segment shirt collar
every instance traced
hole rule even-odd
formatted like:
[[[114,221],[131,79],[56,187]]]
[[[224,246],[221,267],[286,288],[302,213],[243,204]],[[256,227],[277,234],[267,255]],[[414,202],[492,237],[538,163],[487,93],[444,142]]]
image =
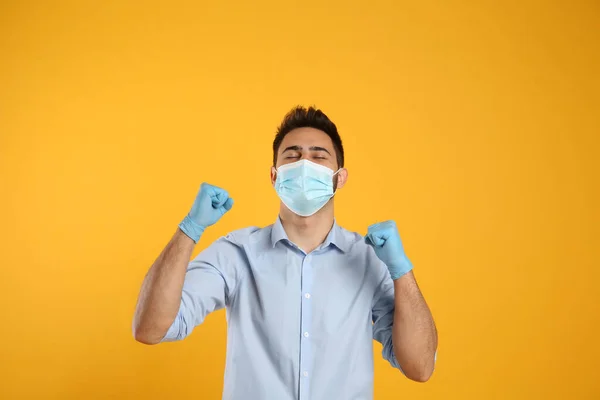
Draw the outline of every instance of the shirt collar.
[[[349,250],[349,245],[344,235],[341,228],[334,219],[334,223],[331,229],[320,248],[324,248],[332,244],[340,250],[345,253]],[[278,217],[272,228],[271,233],[271,237],[272,247],[274,247],[279,241],[284,240],[289,241],[288,237],[285,231],[280,218]]]

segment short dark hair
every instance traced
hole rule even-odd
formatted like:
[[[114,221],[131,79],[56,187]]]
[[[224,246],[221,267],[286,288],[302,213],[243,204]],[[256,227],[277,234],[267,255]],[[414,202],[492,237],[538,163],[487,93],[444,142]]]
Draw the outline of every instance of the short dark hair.
[[[301,106],[297,106],[286,114],[282,122],[277,129],[276,135],[273,144],[273,165],[275,166],[277,162],[277,156],[280,145],[286,135],[291,131],[298,128],[309,127],[321,130],[331,138],[336,154],[338,166],[342,168],[344,164],[344,154],[342,142],[336,126],[322,111],[311,106],[307,108]]]

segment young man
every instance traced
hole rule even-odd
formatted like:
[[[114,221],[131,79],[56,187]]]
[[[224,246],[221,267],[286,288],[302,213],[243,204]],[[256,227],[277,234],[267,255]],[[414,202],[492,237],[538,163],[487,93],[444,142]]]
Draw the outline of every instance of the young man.
[[[383,345],[383,356],[394,367],[401,369],[408,378],[422,382],[428,380],[434,369],[437,335],[431,314],[420,292],[394,222],[390,221],[370,226],[366,237],[348,231],[335,224],[333,194],[345,185],[348,178],[341,139],[334,124],[318,109],[297,107],[287,114],[278,131],[273,144],[274,158],[270,178],[281,201],[278,220],[264,229],[254,227],[235,231],[213,243],[189,263],[192,251],[205,229],[218,221],[234,205],[226,190],[203,183],[190,211],[171,240],[150,269],[142,285],[133,324],[135,340],[148,344],[184,339],[212,311],[226,307],[228,324],[227,355],[223,399],[242,400],[277,399],[345,400],[373,399],[373,337]]]

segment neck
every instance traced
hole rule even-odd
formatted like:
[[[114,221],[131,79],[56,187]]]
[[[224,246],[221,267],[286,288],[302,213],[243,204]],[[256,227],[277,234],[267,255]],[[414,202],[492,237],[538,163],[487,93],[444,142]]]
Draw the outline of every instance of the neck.
[[[333,203],[331,199],[323,208],[313,215],[308,217],[302,217],[292,212],[282,203],[280,207],[280,218],[284,229],[288,237],[288,239],[298,246],[307,253],[309,253],[318,247],[325,239],[332,228],[334,220]]]

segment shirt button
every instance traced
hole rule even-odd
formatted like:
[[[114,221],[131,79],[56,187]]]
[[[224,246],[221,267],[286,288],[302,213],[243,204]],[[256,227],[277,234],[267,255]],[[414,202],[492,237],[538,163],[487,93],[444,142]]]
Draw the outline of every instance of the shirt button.
[[[304,335],[304,337],[309,337],[309,333],[307,332],[305,332]]]
[[[310,293],[306,293],[305,296],[306,299],[309,299],[311,297]]]
[[[306,371],[304,371],[303,374],[304,377],[308,377],[308,372]]]

